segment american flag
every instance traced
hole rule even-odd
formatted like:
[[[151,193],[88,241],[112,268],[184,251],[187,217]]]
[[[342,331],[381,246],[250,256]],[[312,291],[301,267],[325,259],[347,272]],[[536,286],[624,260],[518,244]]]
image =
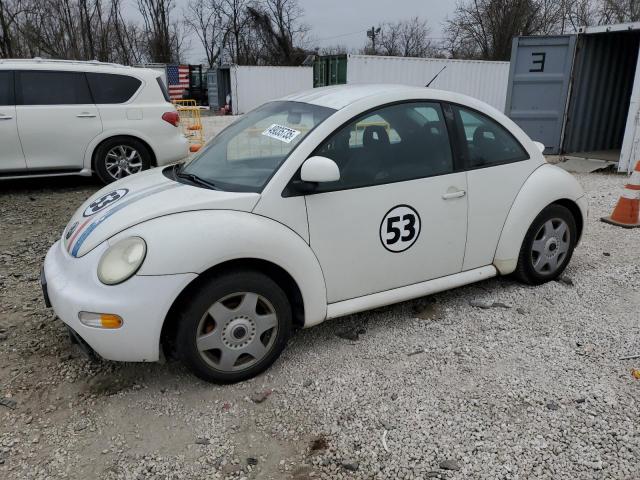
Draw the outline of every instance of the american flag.
[[[170,99],[175,100],[182,99],[184,90],[189,88],[189,65],[168,65],[167,69],[168,87]]]

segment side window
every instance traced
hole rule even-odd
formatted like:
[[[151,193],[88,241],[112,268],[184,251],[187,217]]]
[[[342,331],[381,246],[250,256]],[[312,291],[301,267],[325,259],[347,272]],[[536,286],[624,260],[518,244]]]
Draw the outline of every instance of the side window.
[[[438,103],[422,102],[413,102],[388,106],[361,116],[331,135],[313,154],[333,159],[340,169],[341,179],[337,182],[331,182],[319,185],[317,192],[355,188],[422,178],[453,172],[453,163],[448,134],[442,110]]]
[[[16,72],[17,98],[19,105],[54,105],[77,104],[93,104],[84,72],[76,72],[42,71],[34,70]]]
[[[7,105],[14,105],[14,97],[13,92],[14,88],[13,77],[13,71],[0,71],[0,105],[6,106]]]
[[[477,112],[459,107],[454,107],[463,131],[472,167],[483,167],[529,159],[528,154],[516,139],[506,129],[490,118]]]
[[[124,103],[131,99],[142,83],[139,79],[125,75],[97,73],[87,73],[87,78],[95,104],[115,104]]]

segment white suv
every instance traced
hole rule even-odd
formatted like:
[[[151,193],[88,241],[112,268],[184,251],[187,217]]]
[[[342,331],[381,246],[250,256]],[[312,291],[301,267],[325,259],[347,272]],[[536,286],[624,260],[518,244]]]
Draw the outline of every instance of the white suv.
[[[41,60],[11,60],[0,60],[0,179],[8,178],[78,174],[89,175],[94,171],[104,183],[108,183],[154,166],[162,166],[188,156],[188,141],[181,132],[178,113],[170,102],[166,89],[157,71],[96,62]]]

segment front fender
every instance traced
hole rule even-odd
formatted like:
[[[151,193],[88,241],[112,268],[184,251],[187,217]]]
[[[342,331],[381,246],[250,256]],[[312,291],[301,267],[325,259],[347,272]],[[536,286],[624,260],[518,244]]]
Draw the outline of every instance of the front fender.
[[[525,182],[517,196],[510,210],[504,225],[497,247],[493,263],[500,273],[504,275],[512,273],[516,268],[521,246],[528,229],[537,215],[547,206],[560,200],[569,200],[574,202],[580,209],[583,219],[586,220],[587,214],[587,208],[582,187],[573,175],[558,167],[548,164],[544,164],[534,171]]]
[[[109,239],[111,245],[122,238],[135,235],[144,238],[147,244],[147,257],[137,275],[165,275],[181,273],[192,273],[201,274],[212,267],[231,260],[246,259],[259,259],[275,264],[287,271],[297,284],[302,294],[305,314],[305,327],[322,322],[326,317],[326,289],[323,275],[318,261],[307,243],[291,229],[269,218],[245,212],[228,210],[201,210],[178,213],[156,218],[132,227]]]

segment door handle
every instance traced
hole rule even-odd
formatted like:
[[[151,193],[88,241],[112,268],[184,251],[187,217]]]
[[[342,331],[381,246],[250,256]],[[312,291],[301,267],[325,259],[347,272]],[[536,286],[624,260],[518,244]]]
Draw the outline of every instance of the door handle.
[[[466,191],[464,190],[461,190],[457,191],[443,194],[442,197],[445,200],[453,199],[458,198],[464,197],[466,195]]]
[[[77,115],[75,115],[79,118],[95,118],[96,116],[96,114],[92,114],[88,112],[84,112]]]
[[[8,115],[0,114],[0,120],[9,120],[13,118],[13,117]]]

